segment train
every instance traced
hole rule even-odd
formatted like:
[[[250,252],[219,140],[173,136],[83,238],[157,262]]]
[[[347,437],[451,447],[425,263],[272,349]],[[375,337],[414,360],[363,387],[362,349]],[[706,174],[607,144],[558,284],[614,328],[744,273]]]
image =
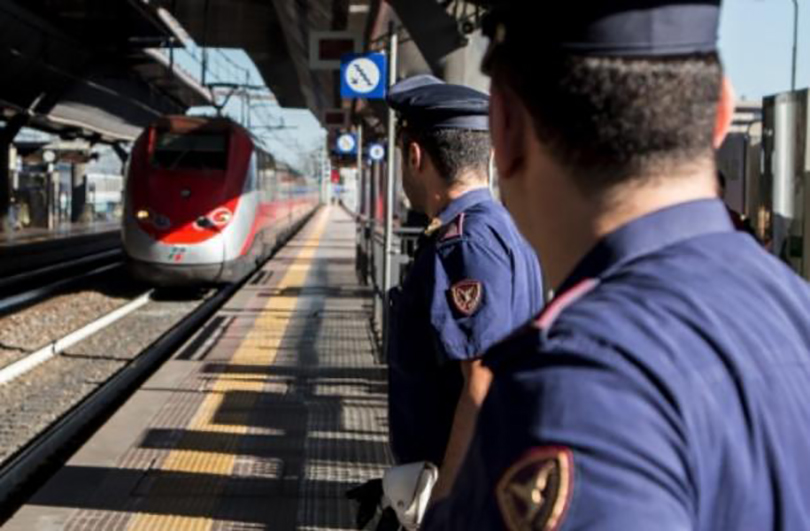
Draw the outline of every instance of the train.
[[[256,137],[234,121],[223,117],[165,116],[144,130],[134,144],[126,172],[122,237],[128,268],[133,276],[152,285],[167,287],[185,287],[237,282],[253,271],[318,208],[320,198],[317,180],[275,160]]]

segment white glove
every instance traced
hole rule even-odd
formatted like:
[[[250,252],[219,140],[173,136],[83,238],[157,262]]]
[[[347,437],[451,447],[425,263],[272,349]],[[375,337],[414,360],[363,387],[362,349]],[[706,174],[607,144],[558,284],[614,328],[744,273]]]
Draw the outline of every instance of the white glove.
[[[390,507],[396,512],[400,524],[408,531],[414,531],[418,530],[427,508],[434,487],[438,479],[438,468],[430,462],[416,462],[391,468],[386,471],[383,477],[383,508]]]

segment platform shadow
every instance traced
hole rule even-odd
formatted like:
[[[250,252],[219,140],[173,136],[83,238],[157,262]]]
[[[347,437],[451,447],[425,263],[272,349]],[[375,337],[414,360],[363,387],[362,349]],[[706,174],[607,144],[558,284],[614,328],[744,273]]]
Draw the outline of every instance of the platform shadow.
[[[225,433],[209,431],[197,431],[181,429],[150,429],[139,444],[140,448],[156,450],[176,450],[251,457],[265,460],[270,459],[287,460],[290,455],[299,451],[300,442],[284,435],[250,434],[240,435],[237,446],[233,447],[233,436]],[[354,436],[338,439],[309,436],[307,442],[311,450],[322,459],[359,466],[370,465],[383,467],[388,449],[387,441],[383,440],[386,434],[368,432],[350,434]]]
[[[300,525],[297,503],[300,492],[300,478],[277,469],[270,473],[276,478],[244,477],[232,475],[78,466],[65,466],[47,487],[41,490],[30,500],[31,504],[46,507],[68,508],[80,510],[73,519],[86,523],[105,518],[100,514],[94,515],[93,511],[124,513],[131,515],[144,514],[172,517],[205,518],[222,521],[240,522],[261,529],[291,530]],[[346,487],[344,483],[319,480],[306,480],[310,487],[324,493],[331,493],[329,504],[343,504],[342,493]],[[332,525],[344,525],[352,523],[340,510],[331,510],[332,515],[343,515],[330,520]]]
[[[345,254],[332,262],[330,258],[314,260],[304,288],[290,288],[271,294],[300,298],[295,311],[288,313],[283,337],[277,337],[274,329],[268,329],[255,348],[274,348],[274,364],[266,366],[207,361],[203,363],[196,392],[221,394],[204,430],[156,426],[144,433],[135,455],[144,470],[65,466],[51,485],[38,494],[32,503],[53,507],[71,507],[85,510],[76,517],[90,522],[87,510],[205,518],[232,522],[249,529],[353,529],[354,511],[344,492],[364,481],[380,476],[391,460],[387,439],[387,369],[376,362],[370,314],[361,300],[368,297],[368,290],[358,287]],[[225,314],[246,319],[214,322],[202,331],[200,342],[188,348],[186,357],[200,359],[192,353],[219,330],[230,340],[250,317],[236,310]],[[160,469],[167,454],[186,451],[202,464],[198,473]],[[213,386],[213,382],[228,380],[241,381],[244,385]],[[209,461],[218,465],[209,469],[226,470],[230,473],[207,473]],[[345,311],[330,309],[334,298]],[[340,237],[326,241],[340,243]]]

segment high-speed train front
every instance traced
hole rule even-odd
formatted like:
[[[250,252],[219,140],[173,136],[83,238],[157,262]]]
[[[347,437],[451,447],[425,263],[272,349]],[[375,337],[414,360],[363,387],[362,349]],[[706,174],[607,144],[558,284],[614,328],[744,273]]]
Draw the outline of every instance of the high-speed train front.
[[[124,246],[130,269],[136,277],[156,285],[190,285],[236,281],[255,268],[289,230],[316,206],[315,187],[303,178],[292,186],[282,184],[272,157],[257,147],[247,130],[227,119],[178,116],[163,118],[145,130],[135,144],[131,157],[127,181],[123,233]]]

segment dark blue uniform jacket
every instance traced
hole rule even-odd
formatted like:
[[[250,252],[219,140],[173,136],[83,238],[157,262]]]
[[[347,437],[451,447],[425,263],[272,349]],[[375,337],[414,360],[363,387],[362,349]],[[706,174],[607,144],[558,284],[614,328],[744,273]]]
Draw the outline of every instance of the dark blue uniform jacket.
[[[482,411],[473,445],[450,498],[430,513],[423,529],[531,529],[635,531],[744,531],[810,529],[810,290],[807,283],[766,252],[748,235],[733,231],[725,207],[718,201],[695,201],[663,210],[634,221],[605,238],[586,256],[539,319],[494,348],[486,358],[497,375]]]
[[[441,228],[422,239],[411,269],[401,289],[392,290],[388,348],[389,378],[389,415],[392,449],[398,462],[403,463],[426,460],[438,464],[442,462],[463,380],[458,362],[478,358],[491,346],[539,311],[542,306],[542,277],[535,253],[517,230],[507,211],[484,188],[468,192],[455,200],[440,214]]]

